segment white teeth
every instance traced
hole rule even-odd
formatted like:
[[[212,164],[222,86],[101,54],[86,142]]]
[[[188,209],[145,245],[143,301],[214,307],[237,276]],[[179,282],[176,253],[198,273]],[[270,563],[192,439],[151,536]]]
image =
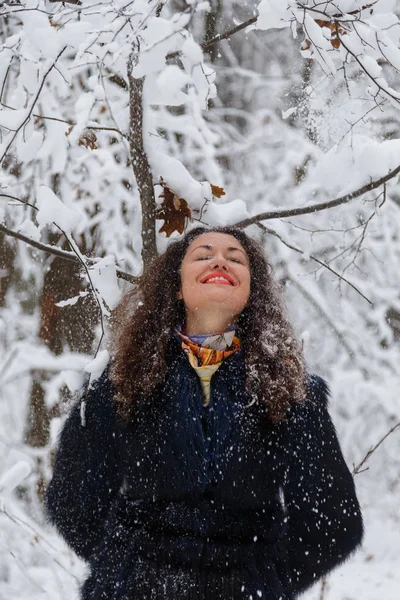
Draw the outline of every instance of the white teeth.
[[[227,279],[223,277],[217,276],[218,277],[213,277],[208,279],[207,282],[216,281],[225,281],[229,283],[230,283]]]

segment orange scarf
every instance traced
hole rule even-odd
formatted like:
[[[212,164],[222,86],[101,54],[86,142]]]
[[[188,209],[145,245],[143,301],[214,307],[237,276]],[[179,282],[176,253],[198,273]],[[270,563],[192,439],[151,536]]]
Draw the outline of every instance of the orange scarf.
[[[240,349],[240,340],[235,334],[235,330],[223,332],[206,336],[192,336],[197,340],[195,341],[181,331],[177,330],[177,333],[181,339],[183,351],[187,354],[190,364],[194,367],[213,365],[220,363],[226,358],[236,352]],[[201,344],[197,343],[201,338],[205,338],[201,342]]]

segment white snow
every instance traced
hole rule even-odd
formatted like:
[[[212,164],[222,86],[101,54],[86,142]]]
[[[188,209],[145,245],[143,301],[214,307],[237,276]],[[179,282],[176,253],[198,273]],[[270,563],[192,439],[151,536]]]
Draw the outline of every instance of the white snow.
[[[230,202],[223,204],[217,204],[216,202],[212,202],[207,205],[205,212],[208,223],[209,222],[220,226],[231,225],[244,219],[249,217],[248,209],[245,202],[239,198]]]
[[[261,1],[257,8],[258,8],[259,16],[257,22],[257,28],[265,30],[268,29],[281,29],[289,26],[291,17],[290,8],[296,4],[292,0],[261,0]]]
[[[91,383],[100,377],[107,365],[110,359],[109,351],[105,350],[101,350],[103,351],[99,351],[96,357],[84,366],[84,370],[91,375],[90,379]]]
[[[90,271],[104,321],[128,284],[117,283],[116,266],[130,273],[141,273],[141,207],[129,150],[129,94],[126,88],[128,56],[135,50],[135,76],[145,76],[143,133],[155,183],[162,177],[178,196],[186,199],[195,219],[212,224],[231,224],[260,212],[315,205],[352,191],[389,173],[400,164],[398,131],[400,47],[399,2],[381,0],[358,15],[348,14],[366,5],[365,0],[303,1],[307,9],[299,9],[296,0],[264,0],[258,4],[258,22],[219,44],[220,57],[213,63],[200,46],[208,2],[165,3],[157,18],[158,1],[85,0],[81,6],[37,0],[24,0],[21,6],[3,5],[1,16],[10,11],[6,27],[0,28],[0,157],[7,148],[7,159],[1,164],[1,191],[39,207],[39,213],[27,206],[0,195],[0,223],[37,241],[52,243],[55,222],[63,228]],[[269,260],[284,287],[290,315],[303,342],[309,367],[325,376],[333,388],[331,409],[349,464],[356,464],[398,419],[399,311],[400,218],[398,177],[336,209],[264,222],[276,235],[254,226],[245,230],[265,246]],[[92,365],[92,356],[70,351],[68,336],[61,338],[62,354],[54,355],[46,346],[41,302],[43,283],[55,263],[51,256],[13,241],[0,248],[0,476],[22,475],[21,461],[33,471],[0,499],[0,600],[61,600],[75,598],[86,568],[67,548],[53,530],[45,526],[36,484],[51,477],[51,457],[65,414],[64,400],[79,391],[86,377],[85,364],[93,380],[104,368],[109,356],[100,353]],[[367,532],[363,549],[329,577],[323,600],[399,600],[399,435],[398,431],[380,446],[369,466],[357,479]],[[48,445],[33,448],[24,442],[33,382],[43,393],[44,406],[52,413]],[[65,289],[57,308],[49,299],[48,314],[62,320],[87,304],[78,300],[93,289],[85,279],[80,289]],[[316,23],[315,19],[327,20],[341,10],[346,30],[338,49],[331,44],[331,30]],[[78,146],[81,135],[90,126],[95,128],[97,151]],[[221,199],[212,198],[210,184],[222,186],[227,194]],[[303,598],[321,600],[320,583]],[[232,26],[244,21],[246,12],[232,16]],[[158,235],[157,246],[163,250],[169,240]],[[165,60],[168,53],[180,51],[180,58]],[[306,57],[312,66],[305,79]],[[106,257],[92,264],[86,257]],[[97,326],[93,351],[101,331]],[[366,67],[363,73],[353,54]],[[54,65],[61,48],[67,49]]]
[[[31,473],[32,469],[31,465],[25,461],[19,461],[15,464],[4,473],[0,473],[0,494],[7,493],[12,491]]]
[[[50,188],[44,185],[40,185],[38,190],[36,204],[38,211],[36,214],[36,219],[39,225],[42,227],[49,224],[54,223],[66,232],[69,232],[77,226],[81,219],[81,215],[77,210],[67,207],[56,195]]]
[[[110,256],[105,256],[105,257],[97,261],[94,265],[90,267],[90,277],[96,289],[109,308],[112,309],[117,305],[121,297],[121,291],[118,286],[116,272],[116,267],[114,257]]]

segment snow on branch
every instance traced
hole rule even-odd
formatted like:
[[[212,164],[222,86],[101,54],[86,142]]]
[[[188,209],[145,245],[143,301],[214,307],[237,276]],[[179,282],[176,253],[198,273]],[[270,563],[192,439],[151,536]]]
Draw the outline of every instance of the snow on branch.
[[[66,260],[78,263],[80,262],[75,253],[63,250],[53,245],[42,243],[18,232],[12,230],[0,223],[0,231],[6,235],[23,242],[37,249]],[[138,282],[139,278],[123,271],[117,268],[116,273],[117,277],[128,282],[133,284]],[[88,257],[85,258],[89,264],[95,264],[99,259],[95,259]]]
[[[47,79],[52,70],[56,67],[57,62],[65,51],[67,47],[65,46],[58,54],[55,59],[47,69],[44,74],[39,84],[36,92],[33,97],[30,101],[30,105],[26,113],[24,114],[22,119],[16,126],[10,140],[5,144],[5,147],[0,157],[0,164],[2,163],[9,150],[17,137],[20,131],[24,128],[31,118],[34,108],[38,100]],[[17,111],[18,115],[22,111]]]
[[[400,172],[400,165],[382,177],[365,185],[354,191],[332,200],[305,207],[281,210],[269,211],[256,215],[235,223],[235,227],[245,228],[251,225],[262,221],[296,216],[315,213],[336,207],[348,203],[354,199],[368,192],[372,191],[385,184],[396,177]]]
[[[272,229],[265,226],[261,223],[256,224],[264,231],[270,235],[272,235],[277,238],[287,247],[304,256],[305,258],[313,260],[321,266],[325,268],[333,274],[340,280],[344,281],[348,285],[370,304],[373,302],[361,292],[359,288],[336,270],[334,269],[326,262],[319,259],[315,256],[307,253],[299,248],[283,239],[282,236]]]
[[[390,99],[399,109],[400,105],[400,94],[388,84],[388,79],[384,74],[380,63],[384,63],[396,71],[400,71],[400,50],[399,46],[400,24],[398,17],[390,9],[390,5],[375,0],[353,3],[342,0],[328,0],[322,3],[311,0],[300,1],[290,0],[276,2],[276,0],[261,0],[258,6],[259,15],[255,27],[260,30],[291,28],[295,39],[301,30],[304,36],[299,50],[304,58],[315,60],[328,75],[335,76],[338,70],[352,59],[366,76],[369,83],[366,91],[373,100],[378,96]]]

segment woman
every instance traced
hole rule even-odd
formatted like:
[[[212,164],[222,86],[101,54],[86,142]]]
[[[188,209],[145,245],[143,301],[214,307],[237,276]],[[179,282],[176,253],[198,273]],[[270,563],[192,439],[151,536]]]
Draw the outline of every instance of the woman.
[[[80,593],[83,600],[237,600],[242,599],[291,600],[348,557],[361,542],[364,529],[352,477],[344,461],[327,406],[329,393],[326,383],[318,376],[306,373],[301,347],[284,313],[281,292],[260,247],[241,231],[231,228],[194,229],[169,247],[143,276],[141,284],[124,298],[114,318],[113,363],[89,393],[83,427],[78,403],[73,409],[62,431],[52,480],[47,491],[47,510],[50,518],[75,552],[89,562],[91,572]]]

